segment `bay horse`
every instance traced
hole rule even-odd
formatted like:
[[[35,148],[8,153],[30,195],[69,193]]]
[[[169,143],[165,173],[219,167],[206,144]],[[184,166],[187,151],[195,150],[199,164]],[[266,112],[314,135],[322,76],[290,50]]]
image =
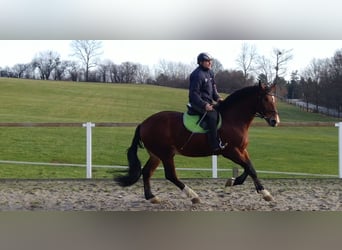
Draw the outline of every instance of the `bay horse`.
[[[150,179],[158,165],[162,162],[164,169],[166,179],[172,182],[190,198],[193,203],[199,203],[200,199],[196,192],[179,180],[176,173],[174,162],[174,156],[178,154],[190,157],[200,157],[213,155],[205,133],[197,133],[193,134],[184,127],[183,122],[183,113],[171,111],[161,111],[150,116],[136,127],[135,133],[131,145],[127,151],[127,155],[129,166],[126,175],[116,177],[115,180],[120,186],[129,186],[135,184],[143,175],[144,194],[146,199],[153,203],[159,203],[160,199],[151,192]],[[259,180],[246,149],[248,144],[248,130],[254,118],[259,117],[265,119],[270,126],[275,127],[280,121],[273,92],[275,91],[275,84],[269,86],[259,83],[258,85],[246,87],[236,91],[220,102],[216,105],[216,109],[220,114],[222,118],[222,124],[218,132],[222,141],[228,143],[227,147],[215,154],[229,159],[235,163],[241,166],[244,170],[242,174],[232,181],[231,185],[242,185],[248,176],[252,177],[257,193],[261,194],[266,201],[274,200],[272,196],[263,186]],[[138,147],[145,147],[150,157],[142,169],[138,154],[137,156]]]

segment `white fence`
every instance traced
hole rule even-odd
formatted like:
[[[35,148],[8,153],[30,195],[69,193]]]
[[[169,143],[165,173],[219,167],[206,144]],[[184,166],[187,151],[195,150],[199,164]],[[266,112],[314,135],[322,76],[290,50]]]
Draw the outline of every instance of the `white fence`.
[[[137,126],[137,123],[97,123],[88,122],[84,123],[0,123],[0,127],[85,127],[86,129],[86,178],[92,178],[92,170],[93,166],[92,161],[92,128],[97,127],[128,127]],[[202,171],[212,171],[212,178],[218,178],[218,171],[234,171],[231,169],[218,169],[217,156],[213,154],[212,159],[212,165],[210,169],[206,168],[195,168],[197,169],[189,168],[190,169],[182,168],[177,168],[177,170]],[[332,175],[312,174],[308,173],[286,172],[272,171],[266,171],[258,170],[259,173],[276,174],[282,175],[305,176],[337,177],[338,176]],[[62,164],[34,162],[10,161],[6,161],[0,160],[0,163],[13,164],[39,165],[68,166],[76,166],[85,167],[81,164]],[[342,122],[334,124],[337,127],[339,127],[339,173],[338,177],[342,178]],[[283,122],[282,126],[323,126],[331,126],[331,123],[321,124],[323,123],[312,123],[308,124],[300,123],[294,123],[284,124]],[[95,167],[122,168],[126,168],[126,166],[105,166],[95,165]]]
[[[335,109],[331,109],[321,106],[309,103],[307,103],[304,101],[300,99],[288,99],[285,101],[296,106],[304,110],[308,111],[308,110],[326,115],[340,118],[342,114],[342,113]]]
[[[339,147],[339,178],[342,178],[342,122],[338,123],[336,123],[335,126],[339,128],[339,138],[338,142],[339,144],[338,149]]]
[[[92,146],[91,142],[92,136],[92,128],[95,127],[95,123],[88,122],[82,125],[87,128],[86,129],[87,143],[86,149],[87,147],[87,158],[86,162],[87,170],[87,178],[92,178]],[[334,125],[339,127],[339,178],[342,178],[342,122],[336,124]],[[316,176],[335,177],[337,176],[332,175],[319,175],[304,173],[289,173],[285,172],[267,171],[257,171],[261,173],[283,174],[295,175],[306,176]],[[212,159],[212,178],[217,178],[218,176],[218,171],[217,156],[213,154]]]

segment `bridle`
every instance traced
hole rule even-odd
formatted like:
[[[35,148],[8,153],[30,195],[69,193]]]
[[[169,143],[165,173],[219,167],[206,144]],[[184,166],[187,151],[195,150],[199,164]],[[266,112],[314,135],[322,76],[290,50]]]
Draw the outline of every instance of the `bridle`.
[[[279,115],[279,112],[278,112],[274,110],[266,110],[263,112],[258,112],[255,114],[255,118],[256,117],[263,119],[268,119],[270,118],[266,116],[266,113],[271,113],[275,115]]]
[[[256,111],[255,117],[257,117],[263,119],[271,119],[265,115],[267,114],[265,113],[270,113],[275,115],[275,116],[280,114],[275,110],[266,110],[262,111]],[[263,95],[259,95],[258,98],[258,102],[259,102],[257,106],[261,107],[259,106],[261,106],[260,102],[261,104],[261,100],[263,96]],[[273,97],[276,95],[271,93],[266,93],[265,95],[269,95]]]

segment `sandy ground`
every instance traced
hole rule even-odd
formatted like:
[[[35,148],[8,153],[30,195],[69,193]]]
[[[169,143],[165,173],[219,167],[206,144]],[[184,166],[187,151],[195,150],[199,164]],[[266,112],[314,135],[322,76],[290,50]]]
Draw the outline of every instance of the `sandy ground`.
[[[198,193],[202,202],[194,205],[177,187],[164,179],[153,179],[152,184],[152,189],[155,195],[162,199],[161,204],[152,204],[144,199],[142,181],[130,187],[122,188],[110,180],[0,180],[0,211],[25,211],[29,210],[46,211],[328,211],[342,211],[342,180],[336,179],[281,179],[261,180],[264,185],[271,193],[276,201],[265,202],[260,195],[256,193],[252,181],[248,178],[244,185],[225,189],[224,186],[227,179],[187,179],[182,181]]]

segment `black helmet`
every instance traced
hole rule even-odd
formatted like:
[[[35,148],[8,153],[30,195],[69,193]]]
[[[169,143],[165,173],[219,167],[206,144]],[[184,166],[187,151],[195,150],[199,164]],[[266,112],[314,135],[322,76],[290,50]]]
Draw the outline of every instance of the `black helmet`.
[[[204,61],[214,60],[213,59],[208,53],[200,53],[197,58],[197,63],[199,64]]]

